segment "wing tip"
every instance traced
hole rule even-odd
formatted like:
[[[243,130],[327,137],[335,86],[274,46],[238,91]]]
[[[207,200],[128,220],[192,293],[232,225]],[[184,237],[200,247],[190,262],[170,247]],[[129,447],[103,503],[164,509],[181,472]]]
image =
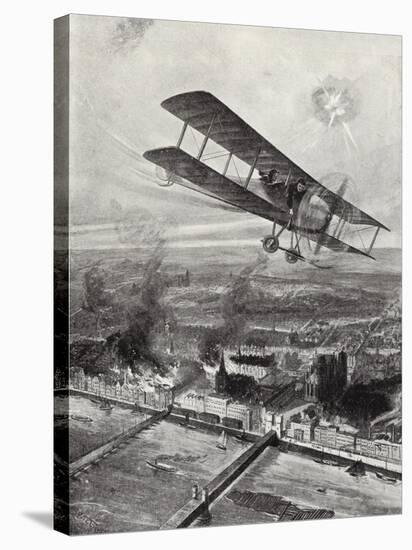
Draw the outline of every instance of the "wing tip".
[[[170,97],[164,100],[160,103],[161,107],[169,111],[169,107],[174,103],[185,98],[186,99],[197,96],[207,96],[215,98],[211,93],[205,90],[195,90],[193,91],[183,92]]]
[[[181,150],[175,146],[167,146],[165,147],[161,147],[145,151],[142,155],[145,159],[151,161],[153,157],[158,155],[159,153],[172,151],[177,150]]]

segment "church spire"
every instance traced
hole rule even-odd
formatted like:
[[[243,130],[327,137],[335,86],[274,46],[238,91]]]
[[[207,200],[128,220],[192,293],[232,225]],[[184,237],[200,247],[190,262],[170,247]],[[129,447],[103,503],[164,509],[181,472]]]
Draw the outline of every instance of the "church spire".
[[[221,393],[221,394],[225,393],[226,389],[227,381],[227,372],[225,366],[224,352],[222,349],[220,364],[218,371],[216,374],[215,379],[215,389],[217,393]]]
[[[223,373],[226,374],[225,362],[224,357],[224,353],[222,349],[220,364],[219,371],[219,373]]]

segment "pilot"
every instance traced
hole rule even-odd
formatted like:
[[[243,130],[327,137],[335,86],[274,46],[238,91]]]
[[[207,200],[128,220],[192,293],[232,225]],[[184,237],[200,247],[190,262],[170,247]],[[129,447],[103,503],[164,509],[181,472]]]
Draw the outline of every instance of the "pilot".
[[[291,216],[289,224],[292,222],[292,219],[297,217],[300,205],[303,198],[307,190],[307,186],[304,178],[300,177],[296,182],[291,184],[288,189],[286,198],[290,216]]]
[[[269,185],[273,185],[276,183],[277,177],[279,172],[275,169],[277,168],[273,168],[269,171],[263,171],[259,170],[259,178],[264,184]]]

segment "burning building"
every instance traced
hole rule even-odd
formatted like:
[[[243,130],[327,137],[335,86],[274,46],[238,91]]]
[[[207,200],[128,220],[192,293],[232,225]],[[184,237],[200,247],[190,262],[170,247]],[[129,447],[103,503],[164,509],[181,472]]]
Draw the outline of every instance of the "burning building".
[[[255,346],[239,346],[237,350],[228,350],[225,354],[225,360],[227,372],[231,374],[241,374],[249,376],[253,378],[258,382],[269,374],[271,374],[275,367],[275,358],[274,354],[267,354],[264,348],[258,348]]]

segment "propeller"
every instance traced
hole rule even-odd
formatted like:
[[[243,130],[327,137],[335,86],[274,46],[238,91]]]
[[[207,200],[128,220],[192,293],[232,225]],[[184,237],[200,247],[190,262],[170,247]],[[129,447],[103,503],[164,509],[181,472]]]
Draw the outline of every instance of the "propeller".
[[[342,181],[334,192],[338,197],[344,198],[344,196],[347,191],[349,184],[349,178],[345,175]],[[328,228],[333,217],[334,213],[334,209],[332,206],[332,209],[327,211],[330,217],[329,220],[327,224],[323,230],[326,231]],[[317,242],[315,248],[314,252],[314,256],[318,254],[321,248],[321,245]],[[335,234],[332,236],[335,236],[336,232],[336,230],[338,226],[336,226],[335,230]]]

